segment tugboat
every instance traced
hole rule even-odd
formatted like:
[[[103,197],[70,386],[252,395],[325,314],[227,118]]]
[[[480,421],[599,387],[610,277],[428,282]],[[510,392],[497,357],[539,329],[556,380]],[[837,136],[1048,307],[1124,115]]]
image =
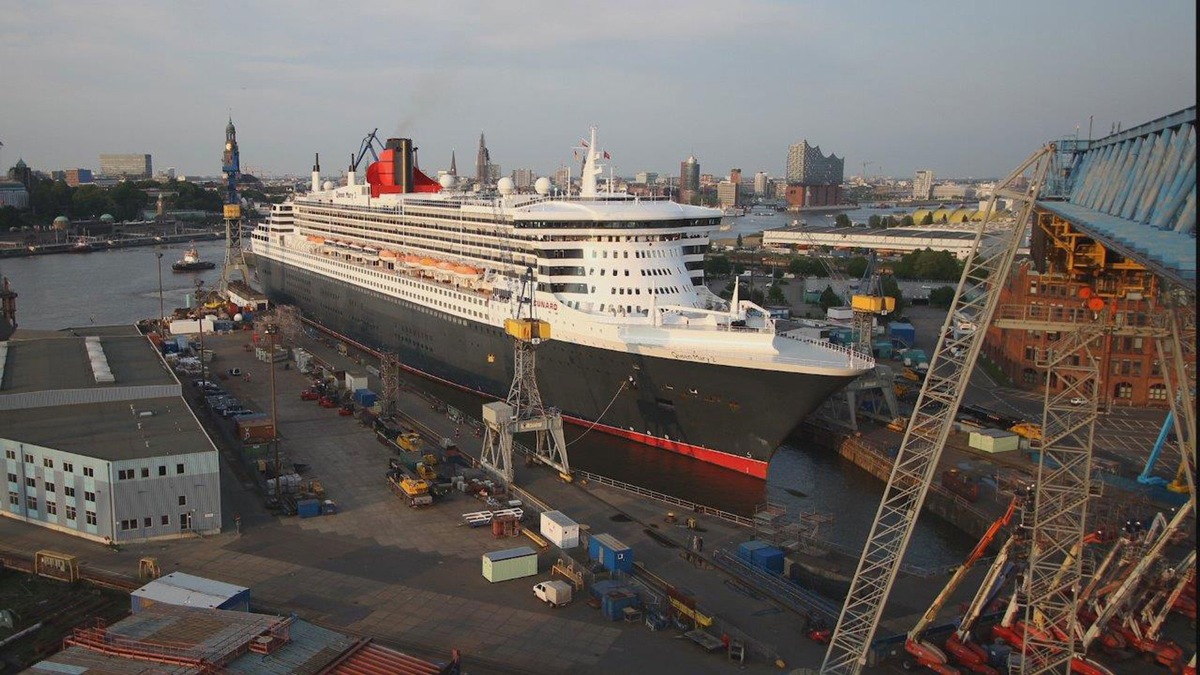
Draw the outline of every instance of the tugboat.
[[[185,272],[214,269],[215,265],[213,262],[200,260],[198,252],[194,245],[186,251],[181,259],[172,264],[172,269],[175,271]]]

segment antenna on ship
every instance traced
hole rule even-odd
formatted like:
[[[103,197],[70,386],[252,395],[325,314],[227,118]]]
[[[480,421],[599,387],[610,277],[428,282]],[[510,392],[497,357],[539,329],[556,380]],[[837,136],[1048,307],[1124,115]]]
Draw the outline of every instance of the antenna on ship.
[[[535,432],[534,454],[529,458],[557,469],[564,480],[571,481],[571,476],[560,410],[545,407],[537,385],[536,372],[536,348],[551,337],[550,324],[536,319],[535,284],[532,267],[526,269],[513,302],[513,317],[505,320],[505,331],[514,341],[514,378],[506,401],[489,403],[481,407],[486,429],[479,463],[509,485],[514,481],[513,459],[514,433]]]

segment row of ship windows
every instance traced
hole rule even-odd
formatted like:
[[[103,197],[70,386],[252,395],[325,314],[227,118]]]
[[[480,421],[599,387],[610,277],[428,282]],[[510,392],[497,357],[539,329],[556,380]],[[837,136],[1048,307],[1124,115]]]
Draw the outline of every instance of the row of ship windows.
[[[77,518],[77,510],[75,506],[64,506],[65,516],[66,520],[74,522]],[[38,511],[38,499],[34,496],[27,496],[25,505],[28,510],[33,511]],[[47,515],[57,516],[58,512],[58,506],[56,502],[46,501],[45,508]],[[88,525],[97,525],[97,516],[95,511],[85,511],[85,517]],[[9,491],[9,502],[11,506],[20,507],[20,496],[18,493]]]
[[[62,462],[62,468],[63,472],[74,473],[74,468],[73,462]],[[54,469],[55,463],[53,459],[49,458],[44,458],[42,463],[45,468]],[[94,477],[94,469],[91,467],[82,467],[82,474],[87,477]],[[17,460],[17,451],[10,449],[6,449],[6,458],[12,460]],[[33,454],[25,453],[23,457],[26,464],[35,464],[35,458]]]
[[[55,483],[51,482],[43,482],[43,488],[44,492],[52,494],[57,492],[57,487]],[[32,489],[37,489],[37,478],[28,476],[25,480],[25,487]],[[75,497],[76,493],[76,489],[72,486],[64,486],[63,493],[66,497]],[[16,474],[9,473],[7,477],[10,484],[14,486],[18,485],[19,479]],[[95,500],[95,493],[91,491],[84,491],[84,500],[94,502]]]

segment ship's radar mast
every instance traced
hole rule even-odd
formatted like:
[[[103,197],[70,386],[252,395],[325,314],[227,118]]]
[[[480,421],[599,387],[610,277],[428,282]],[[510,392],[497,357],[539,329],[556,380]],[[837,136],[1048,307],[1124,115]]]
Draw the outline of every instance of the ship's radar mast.
[[[482,407],[486,430],[480,463],[510,484],[515,476],[512,456],[515,433],[534,432],[536,440],[531,458],[555,468],[565,480],[570,480],[570,471],[562,425],[561,413],[558,409],[545,407],[538,389],[536,377],[536,348],[551,337],[550,323],[536,319],[535,285],[533,271],[530,267],[522,277],[518,291],[513,301],[513,317],[505,320],[505,331],[514,341],[514,377],[506,402],[487,403]]]
[[[595,198],[597,194],[597,178],[604,170],[596,163],[601,154],[596,145],[596,129],[593,125],[590,130],[590,142],[584,142],[584,163],[581,178],[580,196],[584,198]]]

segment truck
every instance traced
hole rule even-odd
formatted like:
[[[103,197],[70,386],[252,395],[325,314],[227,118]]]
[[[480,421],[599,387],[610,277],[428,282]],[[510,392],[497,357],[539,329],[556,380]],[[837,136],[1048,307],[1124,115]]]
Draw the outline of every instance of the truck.
[[[411,507],[418,507],[432,505],[433,499],[430,490],[430,483],[422,479],[415,479],[400,475],[391,475],[388,479],[393,492]]]
[[[538,583],[533,586],[533,594],[540,600],[556,608],[564,606],[571,602],[573,590],[571,585],[564,581],[558,580],[551,580]]]

